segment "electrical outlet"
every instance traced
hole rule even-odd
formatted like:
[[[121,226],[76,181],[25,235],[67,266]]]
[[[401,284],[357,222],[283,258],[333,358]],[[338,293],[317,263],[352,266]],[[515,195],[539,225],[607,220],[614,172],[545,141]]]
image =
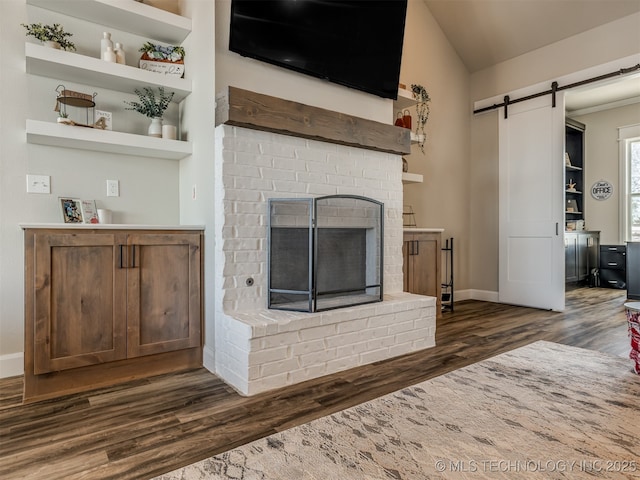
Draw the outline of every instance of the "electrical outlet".
[[[26,175],[27,187],[27,193],[31,193],[50,194],[50,176],[44,175],[31,175]]]
[[[107,196],[110,197],[118,197],[119,195],[119,181],[117,180],[108,180],[106,181],[107,187]]]

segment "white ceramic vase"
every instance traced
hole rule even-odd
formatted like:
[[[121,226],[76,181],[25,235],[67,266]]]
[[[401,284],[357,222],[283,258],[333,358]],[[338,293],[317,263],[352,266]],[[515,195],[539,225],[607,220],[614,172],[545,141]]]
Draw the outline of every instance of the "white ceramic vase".
[[[149,126],[148,133],[149,136],[161,138],[162,136],[162,125],[163,119],[160,117],[155,117],[151,119],[151,122]]]

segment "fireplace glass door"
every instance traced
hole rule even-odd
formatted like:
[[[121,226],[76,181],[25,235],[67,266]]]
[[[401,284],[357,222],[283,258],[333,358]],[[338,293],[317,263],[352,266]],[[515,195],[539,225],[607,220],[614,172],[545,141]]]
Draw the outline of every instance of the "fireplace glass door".
[[[268,268],[269,308],[312,312],[382,301],[383,231],[383,203],[363,197],[345,195],[320,197],[313,199],[269,199],[269,251]]]

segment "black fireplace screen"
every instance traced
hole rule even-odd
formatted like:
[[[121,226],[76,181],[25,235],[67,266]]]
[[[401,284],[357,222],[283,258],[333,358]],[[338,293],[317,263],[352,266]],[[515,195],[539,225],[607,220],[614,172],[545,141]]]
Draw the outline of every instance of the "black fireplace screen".
[[[269,308],[299,311],[312,312],[382,301],[383,233],[383,204],[374,200],[359,196],[337,195],[316,198],[294,199],[269,199],[268,254],[268,271]]]

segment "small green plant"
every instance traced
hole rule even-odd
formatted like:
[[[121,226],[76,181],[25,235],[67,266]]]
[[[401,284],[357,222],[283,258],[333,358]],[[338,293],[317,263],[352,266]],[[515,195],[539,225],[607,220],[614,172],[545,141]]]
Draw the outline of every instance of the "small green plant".
[[[124,110],[133,110],[150,118],[162,117],[163,113],[168,107],[174,95],[174,92],[166,93],[163,86],[159,87],[157,95],[151,87],[143,87],[142,90],[136,89],[134,90],[139,98],[139,102],[131,102],[125,101],[124,103],[130,106]]]
[[[426,139],[425,126],[429,117],[430,111],[429,103],[431,100],[429,95],[424,86],[417,84],[412,84],[411,87],[413,98],[417,101],[416,108],[417,119],[416,124],[416,133],[419,139],[419,145],[423,154],[425,153],[424,147]]]
[[[75,45],[66,37],[71,37],[73,34],[64,31],[63,27],[59,24],[55,23],[52,25],[44,25],[41,23],[35,23],[31,24],[20,24],[27,30],[26,35],[31,36],[43,42],[48,41],[53,41],[58,43],[63,50],[76,50]]]
[[[156,45],[150,42],[146,42],[140,49],[139,51],[144,53],[149,60],[177,62],[182,61],[185,55],[185,51],[183,47],[179,46],[166,46]]]
[[[68,113],[61,110],[58,112],[58,116],[61,118],[68,118]]]

